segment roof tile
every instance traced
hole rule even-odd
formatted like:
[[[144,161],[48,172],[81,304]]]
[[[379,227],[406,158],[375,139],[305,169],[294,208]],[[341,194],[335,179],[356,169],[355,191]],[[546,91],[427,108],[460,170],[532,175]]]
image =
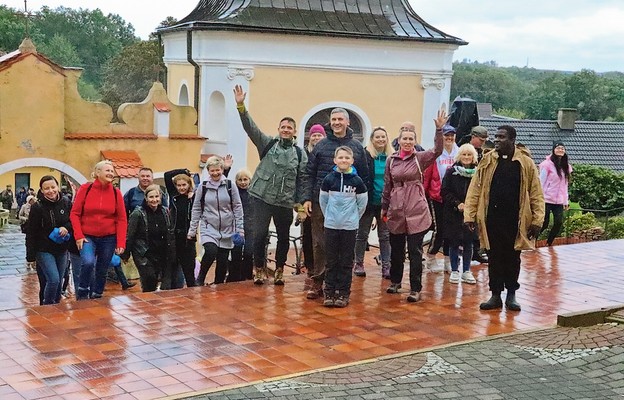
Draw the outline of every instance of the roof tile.
[[[102,150],[101,153],[103,159],[110,160],[113,164],[116,173],[119,177],[126,178],[138,177],[138,172],[143,166],[142,160],[136,151],[132,150]]]

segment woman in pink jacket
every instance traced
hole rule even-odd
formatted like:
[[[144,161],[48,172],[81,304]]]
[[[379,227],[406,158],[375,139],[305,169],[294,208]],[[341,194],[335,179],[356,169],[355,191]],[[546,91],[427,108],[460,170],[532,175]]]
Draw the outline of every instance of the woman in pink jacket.
[[[553,225],[549,233],[547,241],[548,246],[552,246],[554,240],[560,232],[563,222],[563,210],[569,208],[568,189],[569,179],[572,172],[572,167],[569,163],[564,144],[557,140],[553,145],[552,153],[539,165],[540,169],[540,179],[545,201],[545,218],[542,228],[542,232],[548,228],[551,211],[553,215]]]
[[[410,261],[410,293],[407,298],[407,302],[416,302],[420,300],[420,294],[422,287],[422,249],[423,239],[432,222],[430,213],[423,185],[423,178],[425,169],[434,163],[436,158],[442,153],[443,147],[442,128],[448,119],[445,110],[440,110],[435,120],[436,130],[434,141],[435,145],[434,149],[420,152],[415,152],[414,148],[417,141],[416,132],[402,131],[398,139],[400,149],[390,157],[386,163],[384,188],[382,193],[381,218],[386,221],[390,236],[391,253],[390,258],[390,273],[391,283],[386,292],[393,294],[399,293],[404,267],[406,242]]]

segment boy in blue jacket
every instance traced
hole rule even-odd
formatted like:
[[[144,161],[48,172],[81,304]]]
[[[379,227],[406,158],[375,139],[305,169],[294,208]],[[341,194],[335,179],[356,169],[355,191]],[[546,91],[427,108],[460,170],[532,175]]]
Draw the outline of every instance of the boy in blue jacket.
[[[359,220],[365,211],[368,199],[366,186],[353,166],[354,157],[352,149],[346,146],[340,146],[335,150],[334,157],[335,167],[324,179],[321,185],[319,197],[319,204],[324,217],[326,253],[325,287],[324,291],[325,299],[323,305],[327,307],[338,307],[342,308],[348,306],[352,277],[353,256]]]

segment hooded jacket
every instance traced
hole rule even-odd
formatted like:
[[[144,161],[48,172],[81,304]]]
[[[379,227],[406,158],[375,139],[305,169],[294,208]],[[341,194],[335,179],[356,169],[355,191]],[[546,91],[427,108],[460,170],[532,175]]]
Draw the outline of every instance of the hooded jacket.
[[[550,204],[565,205],[569,205],[568,190],[568,181],[562,172],[562,177],[558,175],[555,165],[549,154],[544,161],[539,165],[540,171],[540,175],[539,175],[545,202]],[[569,173],[572,173],[573,169],[571,165],[569,165]]]
[[[464,220],[463,212],[457,208],[461,203],[465,203],[465,199],[467,191],[475,171],[476,166],[474,165],[469,170],[463,169],[461,162],[456,162],[446,173],[442,183],[441,192],[443,200],[443,227],[442,231],[445,239],[451,240],[451,245],[457,245],[465,239],[475,240],[476,236],[476,232],[472,232],[464,226]]]
[[[264,134],[256,125],[248,112],[244,111],[243,113],[239,113],[243,128],[257,149],[258,153],[262,158],[253,176],[248,190],[250,195],[263,201],[268,204],[281,207],[292,208],[294,204],[302,202],[302,181],[308,159],[306,153],[302,149],[297,150],[295,140],[286,140],[279,138],[276,144],[272,145],[264,157],[262,155],[266,148],[275,138]]]
[[[404,159],[400,158],[400,152],[394,153],[386,163],[384,190],[382,196],[382,208],[388,219],[387,224],[389,231],[393,234],[415,234],[428,230],[432,222],[423,184],[424,172],[428,167],[434,165],[435,159],[441,154],[443,147],[442,129],[437,129],[434,138],[435,148],[420,152],[413,152]]]
[[[57,255],[63,253],[67,250],[69,242],[64,242],[60,244],[56,243],[49,238],[49,236],[53,229],[59,227],[64,227],[72,234],[72,229],[70,221],[71,201],[65,197],[59,194],[59,198],[55,201],[51,201],[43,196],[32,205],[29,216],[26,238],[27,261],[31,262],[35,260],[37,252],[43,252]],[[73,235],[70,240],[74,240]]]
[[[545,212],[544,198],[539,179],[537,168],[527,149],[516,146],[512,161],[519,161],[521,166],[520,171],[520,187],[518,231],[514,246],[515,250],[525,250],[534,248],[534,241],[528,239],[528,229],[530,225],[542,226]],[[490,187],[494,173],[498,164],[499,156],[498,151],[491,151],[483,157],[477,168],[475,175],[472,179],[466,197],[464,213],[464,222],[476,222],[479,227],[479,234],[482,247],[490,250],[490,245],[487,233],[486,223],[489,201]]]
[[[209,243],[213,243],[222,248],[230,249],[234,247],[232,240],[232,234],[237,233],[244,234],[243,208],[237,186],[235,184],[231,185],[231,199],[227,188],[226,179],[223,175],[217,187],[208,183],[204,199],[204,210],[201,209],[201,201],[202,187],[201,185],[196,188],[192,210],[192,214],[188,236],[195,237],[199,226],[200,232],[200,241],[202,245]]]
[[[345,137],[340,138],[336,137],[330,127],[326,124],[325,129],[327,137],[316,144],[312,152],[310,153],[306,169],[305,178],[304,201],[310,201],[316,204],[319,200],[320,188],[324,178],[331,172],[334,166],[334,155],[336,148],[343,146],[347,146],[353,150],[354,156],[354,165],[358,175],[362,180],[366,186],[367,190],[372,188],[371,174],[369,172],[368,162],[365,150],[361,143],[353,138],[353,130],[348,127]]]
[[[332,229],[343,230],[357,230],[359,226],[359,220],[365,211],[368,200],[367,188],[366,187],[354,168],[351,166],[347,172],[340,172],[336,166],[324,179],[321,185],[319,199],[319,205],[324,217],[324,227]]]

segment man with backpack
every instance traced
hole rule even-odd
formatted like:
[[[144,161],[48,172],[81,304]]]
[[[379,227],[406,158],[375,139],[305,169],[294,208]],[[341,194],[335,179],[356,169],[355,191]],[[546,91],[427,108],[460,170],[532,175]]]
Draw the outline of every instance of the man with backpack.
[[[254,258],[255,275],[254,284],[263,284],[267,277],[266,264],[266,244],[268,240],[270,220],[273,219],[277,235],[276,264],[274,279],[274,285],[284,285],[283,269],[286,262],[289,245],[289,238],[290,226],[293,221],[293,208],[297,203],[300,207],[303,194],[301,190],[303,174],[307,164],[307,155],[295,144],[296,122],[290,117],[285,117],[280,120],[278,128],[278,137],[272,137],[265,134],[257,127],[245,107],[244,102],[246,94],[240,85],[235,85],[234,94],[243,127],[248,136],[256,147],[260,156],[260,163],[256,170],[249,188],[250,204],[253,210],[255,223]]]

